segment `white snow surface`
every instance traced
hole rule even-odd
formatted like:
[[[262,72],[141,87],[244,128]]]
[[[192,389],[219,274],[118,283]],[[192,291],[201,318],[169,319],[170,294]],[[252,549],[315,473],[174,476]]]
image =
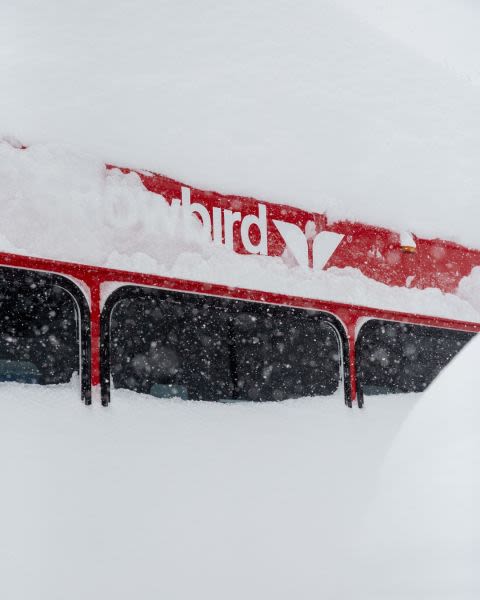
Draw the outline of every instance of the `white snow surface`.
[[[449,238],[477,248],[480,217],[480,85],[479,4],[468,0],[412,0],[401,2],[334,0],[258,0],[252,2],[121,0],[85,0],[81,2],[18,0],[0,5],[0,134],[14,135],[25,143],[61,142],[88,152],[103,161],[157,171],[196,187],[294,204],[327,214],[334,219],[347,217],[423,236]]]
[[[478,2],[474,0],[403,0],[399,1],[379,0],[340,0],[341,4],[355,12],[357,16],[384,33],[405,44],[425,58],[452,71],[459,76],[476,85],[480,85],[480,52],[478,30],[480,15]]]
[[[227,404],[159,399],[116,390],[109,408],[81,406],[75,386],[40,387],[15,384],[0,384],[0,445],[2,488],[0,499],[0,595],[11,600],[109,598],[201,598],[358,599],[473,600],[480,594],[480,527],[478,517],[480,450],[477,428],[479,407],[477,400],[480,338],[470,343],[424,395],[367,396],[365,409],[348,409],[340,396],[260,404],[250,403]]]
[[[30,147],[22,152],[0,143],[0,250],[25,253],[409,311],[478,320],[479,270],[460,284],[457,297],[430,290],[394,290],[368,280],[353,270],[306,273],[269,258],[237,256],[186,234],[188,224],[174,221],[166,204],[144,190],[136,176],[104,171],[104,162],[154,170],[200,188],[292,204],[340,218],[356,219],[427,237],[444,237],[479,249],[480,169],[479,4],[470,0],[407,0],[400,2],[338,0],[229,2],[97,1],[21,0],[0,3],[0,135],[14,136]],[[296,400],[269,404],[221,404],[159,399],[117,391],[109,408],[81,406],[77,385],[52,387],[0,384],[0,597],[10,600],[209,598],[469,600],[480,598],[479,443],[478,365],[480,338],[469,344],[423,396],[369,397],[364,411],[346,409],[340,397]]]
[[[474,599],[480,596],[480,520],[478,514],[478,504],[480,500],[480,440],[478,428],[480,417],[478,363],[480,352],[480,338],[477,337],[460,353],[421,397],[398,433],[385,459],[372,502],[360,521],[358,539],[353,551],[355,568],[342,592],[346,598],[380,599],[385,598],[449,598]]]
[[[81,406],[76,389],[4,384],[0,386],[0,446],[2,485],[0,500],[0,596],[9,600],[105,598],[155,600],[162,598],[242,599],[247,598],[319,598],[336,588],[330,576],[343,577],[348,566],[342,558],[355,523],[365,509],[383,459],[393,437],[416,400],[416,396],[375,398],[366,411],[345,408],[342,397],[317,398],[262,404],[249,403],[229,404],[159,399],[116,390],[109,408]]]
[[[461,280],[457,290],[457,295],[461,298],[470,303],[475,309],[480,310],[480,267],[475,267],[469,276],[465,277]]]
[[[200,224],[195,218],[177,214],[161,196],[147,191],[136,173],[124,174],[118,170],[109,170],[98,160],[60,145],[34,144],[23,151],[5,142],[0,142],[0,202],[3,218],[0,222],[0,251],[4,251],[214,283],[408,312],[419,313],[471,321],[480,321],[480,305],[473,308],[469,294],[462,298],[433,289],[422,290],[390,287],[367,278],[358,270],[351,268],[316,271],[290,266],[280,258],[240,255],[215,245],[203,236]]]

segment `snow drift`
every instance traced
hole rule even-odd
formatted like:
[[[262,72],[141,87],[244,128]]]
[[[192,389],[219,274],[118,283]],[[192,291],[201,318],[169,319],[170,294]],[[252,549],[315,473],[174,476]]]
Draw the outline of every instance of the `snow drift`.
[[[390,441],[415,402],[415,396],[373,398],[368,411],[347,410],[341,397],[299,399],[280,403],[247,403],[229,404],[175,400],[165,400],[117,390],[108,410],[97,404],[85,408],[78,400],[78,391],[67,386],[49,387],[0,384],[0,466],[3,493],[0,497],[0,595],[11,600],[30,598],[104,598],[156,600],[163,598],[202,598],[239,600],[249,597],[290,599],[295,596],[313,600],[334,593],[337,584],[329,585],[329,573],[343,579],[346,567],[344,558],[355,523],[363,512]]]
[[[388,26],[381,4],[375,16],[349,0],[226,2],[80,2],[18,0],[0,6],[0,135],[13,134],[30,148],[21,152],[0,144],[0,249],[100,264],[416,312],[426,306],[431,314],[478,320],[478,272],[460,285],[459,298],[430,291],[390,290],[350,272],[300,274],[277,261],[223,254],[198,240],[185,239],[172,249],[169,209],[143,189],[136,177],[104,172],[104,162],[150,169],[203,188],[297,205],[336,218],[349,218],[429,237],[442,237],[478,248],[480,213],[480,91],[468,78],[478,72],[478,8],[474,3],[422,0],[396,3]],[[479,597],[478,565],[478,423],[478,345],[474,343],[464,365],[462,354],[408,420],[385,467],[375,500],[376,483],[391,442],[415,402],[415,397],[369,398],[365,411],[349,411],[338,401],[301,400],[270,405],[231,406],[154,399],[131,394],[117,394],[107,413],[98,406],[84,408],[72,388],[0,385],[0,531],[0,595],[11,600],[30,598],[189,598],[201,595],[210,598],[443,598],[468,600]],[[442,4],[444,39],[428,38]],[[373,505],[359,538],[353,535],[371,500]],[[470,30],[466,59],[456,52]],[[461,32],[459,44],[448,40],[452,28]]]
[[[203,236],[200,225],[194,217],[181,216],[160,196],[147,191],[136,173],[123,174],[119,169],[108,170],[96,159],[57,145],[34,145],[24,150],[16,148],[6,142],[0,142],[0,199],[4,217],[0,225],[0,251],[5,251],[194,280],[337,301],[415,313],[425,310],[431,315],[475,321],[480,319],[480,313],[466,301],[435,289],[422,290],[390,287],[366,278],[359,270],[331,268],[326,271],[312,271],[288,266],[281,258],[239,255],[217,246]]]
[[[411,599],[440,598],[477,598],[480,592],[480,576],[477,566],[480,560],[480,522],[478,518],[478,502],[480,498],[480,443],[478,433],[480,406],[478,399],[478,365],[480,338],[475,338],[452,362],[421,397],[394,440],[382,468],[372,503],[362,525],[355,550],[355,571],[348,585],[349,592],[344,591],[346,598],[355,590],[356,598],[407,598]]]
[[[419,237],[439,237],[477,248],[480,217],[480,110],[480,89],[445,65],[444,56],[455,57],[462,40],[471,42],[470,60],[478,65],[479,47],[474,25],[480,19],[476,3],[443,3],[420,0],[389,7],[394,30],[387,25],[388,6],[373,21],[368,3],[327,0],[284,2],[265,0],[244,3],[127,1],[120,3],[88,1],[77,4],[54,0],[43,6],[32,0],[19,0],[0,8],[0,53],[9,58],[0,62],[0,133],[14,135],[25,143],[60,141],[96,155],[101,161],[155,171],[200,188],[282,202],[329,214],[330,219],[348,218],[399,230],[414,230]],[[440,26],[446,31],[440,43],[432,39]]]

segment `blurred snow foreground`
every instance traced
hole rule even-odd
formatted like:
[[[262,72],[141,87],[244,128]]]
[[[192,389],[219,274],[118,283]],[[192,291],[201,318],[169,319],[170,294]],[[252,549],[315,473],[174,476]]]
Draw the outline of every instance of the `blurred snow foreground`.
[[[479,430],[480,416],[478,363],[480,355],[480,338],[475,338],[452,362],[422,396],[395,439],[383,465],[373,501],[361,522],[354,572],[348,588],[361,591],[356,598],[478,598],[480,594],[480,520],[478,516],[478,506],[480,499],[480,441]]]
[[[480,452],[477,428],[480,408],[476,397],[480,340],[473,340],[425,395],[371,397],[364,411],[345,409],[340,397],[316,398],[268,404],[224,404],[160,399],[118,391],[110,408],[81,406],[72,386],[50,388],[7,384],[0,385],[0,447],[2,482],[0,501],[0,597],[9,599],[160,598],[349,598],[473,599],[480,595],[480,523],[476,515],[479,492]]]

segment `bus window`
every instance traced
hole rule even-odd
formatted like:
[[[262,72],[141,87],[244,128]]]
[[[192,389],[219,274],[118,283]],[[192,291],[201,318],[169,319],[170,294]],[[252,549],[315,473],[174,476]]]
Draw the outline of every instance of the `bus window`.
[[[253,314],[241,312],[233,316],[231,344],[235,360],[237,376],[237,397],[246,400],[281,400],[306,396],[332,395],[337,389],[340,382],[340,349],[335,330],[327,323],[320,321],[313,323],[311,319],[299,317],[296,310],[284,309],[283,314],[273,314],[266,309]]]
[[[357,379],[360,393],[368,395],[413,392],[422,392],[439,373],[475,334],[468,332],[430,327],[390,321],[370,320],[361,329],[356,343]]]
[[[341,349],[339,337],[332,325],[322,320],[317,313],[312,316],[301,310],[236,301],[177,294],[167,294],[163,291],[123,288],[122,292],[127,295],[111,304],[109,339],[110,357],[106,357],[114,388],[123,388],[160,397],[176,397],[197,400],[235,401],[239,400],[264,401],[322,395],[332,395],[338,390],[341,379]]]
[[[79,317],[77,305],[69,293],[59,286],[50,282],[48,275],[19,270],[0,269],[0,382],[10,382],[49,384],[56,384],[69,382],[74,374],[78,373],[80,362]]]
[[[217,316],[208,305],[194,306],[190,303],[162,302],[153,293],[139,298],[127,298],[118,302],[113,309],[111,317],[111,370],[114,386],[161,397],[177,396],[186,399],[209,399],[216,400],[231,397],[233,392],[228,344],[225,334],[226,315],[221,312]]]

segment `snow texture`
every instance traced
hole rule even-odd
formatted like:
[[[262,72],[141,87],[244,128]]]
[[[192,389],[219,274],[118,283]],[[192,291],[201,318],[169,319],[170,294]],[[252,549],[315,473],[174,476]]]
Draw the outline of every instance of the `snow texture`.
[[[0,56],[0,133],[14,135],[26,144],[55,141],[85,150],[105,162],[154,170],[196,187],[298,205],[336,218],[350,218],[428,237],[443,237],[477,248],[480,217],[480,90],[478,83],[480,48],[477,34],[480,10],[474,1],[422,0],[399,2],[324,0],[233,2],[179,2],[88,0],[80,2],[20,0],[0,6]]]
[[[480,267],[475,267],[469,276],[463,278],[458,286],[457,295],[468,302],[479,311],[480,309]]]
[[[424,395],[368,396],[365,410],[346,409],[340,396],[258,404],[248,403],[226,404],[159,399],[116,390],[110,408],[81,406],[75,386],[46,387],[0,384],[0,453],[2,460],[0,594],[10,600],[29,598],[162,598],[246,598],[383,598],[474,600],[479,594],[480,529],[476,511],[480,489],[480,448],[477,429],[479,407],[476,397],[480,343],[477,338],[451,364]]]
[[[250,403],[226,404],[159,399],[116,390],[109,408],[81,406],[76,389],[0,384],[0,455],[2,459],[2,493],[0,497],[0,596],[9,600],[106,598],[156,600],[160,598],[264,598],[284,599],[330,597],[337,586],[330,576],[345,577],[344,557],[355,524],[365,509],[384,456],[394,436],[416,401],[416,395],[374,398],[366,411],[346,409],[341,397],[301,399],[279,403]]]
[[[197,187],[295,205],[340,218],[356,219],[425,237],[443,237],[480,249],[480,169],[479,5],[469,0],[422,0],[388,3],[377,0],[195,2],[18,0],[0,5],[0,135],[14,136],[30,147],[25,152],[0,144],[0,249],[299,294],[384,307],[478,320],[478,270],[460,284],[458,298],[429,290],[390,290],[350,270],[305,274],[274,260],[233,255],[186,235],[183,223],[172,224],[167,206],[144,190],[136,176],[104,171],[104,162],[154,170]],[[424,396],[368,397],[365,411],[348,410],[339,397],[266,404],[220,404],[159,399],[116,391],[109,409],[81,406],[76,385],[52,387],[0,384],[0,532],[0,597],[10,600],[109,598],[223,598],[471,600],[479,597],[480,534],[479,529],[478,358],[480,341],[475,340]],[[177,225],[175,246],[169,242]]]
[[[480,321],[480,308],[475,309],[465,300],[435,289],[422,290],[390,287],[366,278],[359,270],[331,268],[327,271],[312,271],[289,266],[280,258],[237,255],[206,240],[196,219],[178,215],[161,196],[147,191],[135,172],[126,175],[117,170],[107,170],[98,160],[58,145],[35,144],[22,151],[5,142],[0,142],[0,201],[4,217],[0,225],[0,250],[64,260],[268,291],[416,313],[426,310],[427,314],[473,321]]]
[[[480,442],[478,432],[480,405],[478,401],[478,366],[480,339],[476,337],[452,362],[422,396],[399,431],[385,460],[375,491],[375,496],[360,524],[353,571],[347,586],[342,586],[346,598],[352,597],[369,599],[392,598],[449,598],[475,599],[480,595],[480,522],[478,516],[478,503],[480,499]]]

